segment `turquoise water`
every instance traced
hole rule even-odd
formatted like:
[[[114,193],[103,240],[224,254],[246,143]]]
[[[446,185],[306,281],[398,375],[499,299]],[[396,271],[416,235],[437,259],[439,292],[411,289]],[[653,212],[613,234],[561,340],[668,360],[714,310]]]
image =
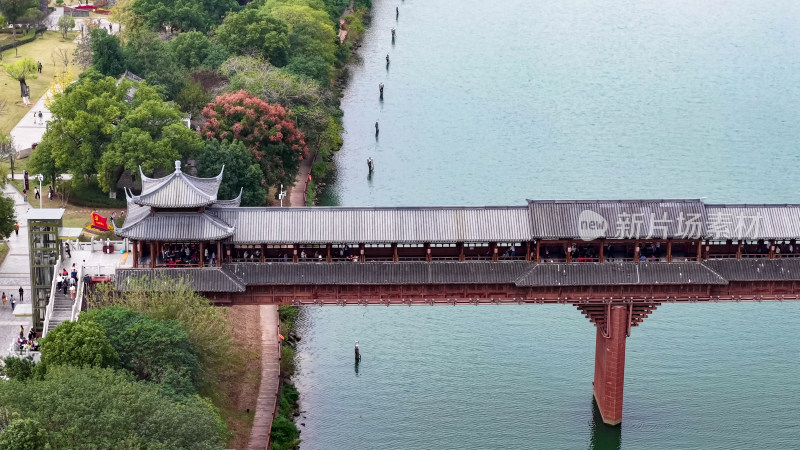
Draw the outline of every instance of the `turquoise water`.
[[[373,19],[343,101],[346,133],[331,201],[344,205],[443,205],[522,204],[526,198],[642,198],[707,197],[709,202],[800,202],[797,168],[800,157],[800,2],[712,1],[462,1],[375,0]],[[303,449],[591,448],[800,448],[800,303],[662,305],[628,340],[623,425],[612,429],[599,424],[591,405],[595,328],[573,308],[566,306],[309,308],[300,320],[304,338],[299,351]],[[357,371],[352,362],[353,341],[360,340],[364,358]],[[375,159],[376,174],[367,178],[366,157]],[[384,101],[378,101],[378,83],[386,83]],[[390,28],[397,27],[397,40],[392,46]],[[374,134],[374,121],[380,121],[379,139]]]

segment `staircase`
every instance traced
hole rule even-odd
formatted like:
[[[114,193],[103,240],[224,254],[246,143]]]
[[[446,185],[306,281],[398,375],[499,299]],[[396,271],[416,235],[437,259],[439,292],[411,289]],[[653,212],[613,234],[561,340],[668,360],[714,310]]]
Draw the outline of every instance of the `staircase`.
[[[70,320],[72,312],[73,304],[69,294],[64,295],[62,291],[57,291],[53,296],[53,301],[54,303],[52,313],[48,325],[47,330],[45,330],[45,334],[50,332],[55,327],[62,322]]]

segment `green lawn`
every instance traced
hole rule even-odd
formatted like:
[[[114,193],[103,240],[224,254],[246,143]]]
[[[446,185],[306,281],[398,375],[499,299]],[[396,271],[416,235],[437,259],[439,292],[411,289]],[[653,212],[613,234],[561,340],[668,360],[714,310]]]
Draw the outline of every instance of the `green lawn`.
[[[30,78],[26,80],[30,90],[30,99],[32,104],[36,103],[49,87],[55,75],[63,70],[63,65],[57,61],[56,53],[57,49],[66,49],[71,57],[77,45],[71,41],[79,34],[71,31],[66,40],[62,38],[60,32],[46,31],[42,37],[17,48],[18,56],[15,55],[15,49],[10,49],[3,52],[1,64],[11,64],[21,59],[29,57],[41,62],[43,66],[42,73],[35,79]],[[30,113],[32,106],[24,106],[20,96],[19,82],[7,76],[4,71],[0,73],[0,101],[6,100],[6,111],[0,118],[0,132],[7,133],[26,115]],[[79,75],[80,69],[74,65],[72,69],[75,76]]]
[[[0,242],[0,264],[1,266],[9,250],[9,248],[7,244],[3,242]]]

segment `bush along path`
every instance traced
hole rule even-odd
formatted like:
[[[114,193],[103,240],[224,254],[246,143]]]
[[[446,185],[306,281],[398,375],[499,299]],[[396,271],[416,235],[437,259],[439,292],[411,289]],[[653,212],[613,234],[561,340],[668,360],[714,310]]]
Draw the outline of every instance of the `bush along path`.
[[[286,339],[282,341],[280,349],[280,381],[278,401],[276,405],[277,410],[271,431],[271,441],[273,450],[296,449],[300,443],[300,432],[293,419],[299,415],[298,408],[299,393],[290,381],[295,372],[295,348],[300,339],[295,330],[295,324],[299,311],[299,307],[289,306],[279,306],[278,310],[280,335]]]

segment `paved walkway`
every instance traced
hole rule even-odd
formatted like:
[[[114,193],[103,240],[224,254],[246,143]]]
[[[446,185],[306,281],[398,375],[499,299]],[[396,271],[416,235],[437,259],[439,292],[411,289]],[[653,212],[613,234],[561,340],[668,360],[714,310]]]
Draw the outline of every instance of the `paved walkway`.
[[[307,179],[312,167],[312,160],[307,158],[301,161],[298,174],[295,181],[295,185],[290,188],[288,196],[289,200],[289,206],[296,207],[306,206],[304,196]]]
[[[260,306],[260,313],[262,337],[261,342],[261,380],[258,395],[254,420],[251,430],[250,441],[248,446],[249,450],[263,450],[267,448],[273,415],[276,406],[280,372],[280,346],[278,338],[279,319],[276,306]]]
[[[24,202],[21,195],[13,188],[8,183],[3,190],[5,196],[14,199],[16,215],[20,228],[18,237],[13,232],[7,241],[10,250],[0,267],[0,292],[4,292],[10,300],[10,294],[14,294],[15,298],[19,297],[18,289],[22,287],[24,291],[23,308],[31,306],[28,240],[28,231],[26,218],[30,205]],[[32,327],[32,317],[14,317],[9,302],[5,309],[0,302],[0,357],[6,356],[18,334],[20,325],[24,326],[26,333]]]

